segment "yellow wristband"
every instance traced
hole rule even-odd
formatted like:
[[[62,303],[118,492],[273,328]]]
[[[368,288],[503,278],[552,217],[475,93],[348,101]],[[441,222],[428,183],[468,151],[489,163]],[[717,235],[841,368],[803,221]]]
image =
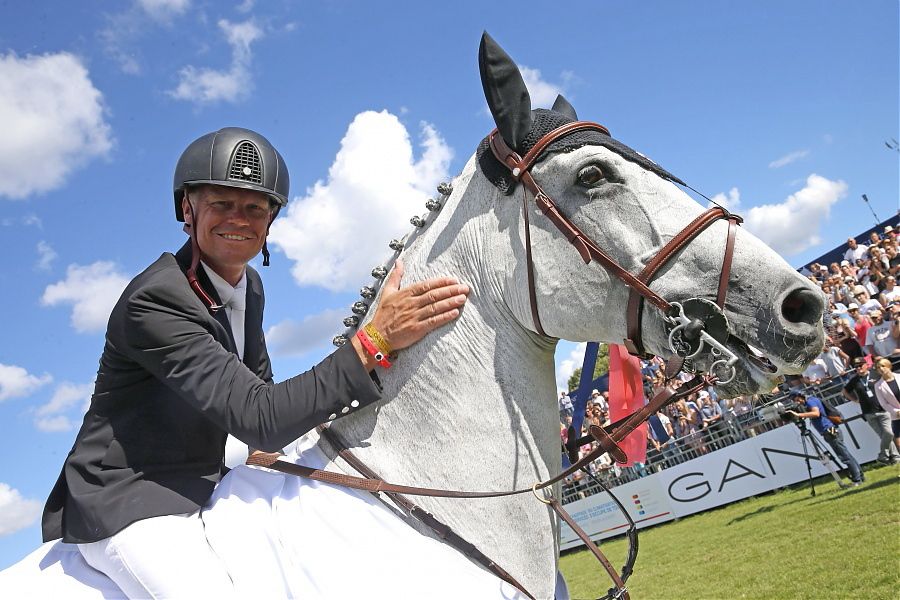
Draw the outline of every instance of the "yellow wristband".
[[[392,349],[390,345],[376,328],[370,323],[369,323],[364,326],[364,331],[378,348],[384,355],[392,355]]]

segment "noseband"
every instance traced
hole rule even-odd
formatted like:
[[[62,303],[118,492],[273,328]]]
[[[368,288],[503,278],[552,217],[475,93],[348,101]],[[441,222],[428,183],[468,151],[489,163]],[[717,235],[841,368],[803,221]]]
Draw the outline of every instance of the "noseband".
[[[701,214],[664,245],[637,275],[628,271],[581,231],[579,227],[563,214],[554,199],[547,195],[531,174],[531,169],[550,144],[576,131],[593,130],[609,136],[608,128],[593,122],[575,121],[554,129],[545,135],[522,157],[508,146],[496,129],[489,135],[489,144],[494,156],[510,171],[511,177],[533,195],[536,204],[541,211],[577,250],[586,265],[595,260],[626,284],[630,290],[626,318],[627,337],[623,343],[631,354],[645,356],[641,333],[642,308],[643,300],[647,300],[661,311],[669,328],[669,344],[674,354],[683,358],[694,358],[708,344],[714,359],[710,372],[727,369],[728,377],[719,377],[720,384],[733,380],[737,357],[724,346],[727,331],[724,310],[737,226],[743,220],[720,206],[714,206]],[[715,303],[694,299],[681,303],[667,301],[648,287],[655,274],[681,250],[712,224],[721,219],[728,220],[729,225],[724,256]],[[532,319],[538,333],[546,335],[541,324],[537,303],[530,236],[530,227],[527,195],[523,193],[523,207],[528,287]],[[720,335],[710,335],[715,330]]]

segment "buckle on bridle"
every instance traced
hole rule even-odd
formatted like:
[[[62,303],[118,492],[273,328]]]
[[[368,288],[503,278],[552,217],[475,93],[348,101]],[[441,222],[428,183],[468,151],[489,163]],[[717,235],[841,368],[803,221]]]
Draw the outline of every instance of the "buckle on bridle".
[[[671,311],[663,318],[670,327],[668,339],[671,352],[689,362],[706,350],[713,360],[708,369],[708,375],[716,378],[718,384],[729,384],[735,377],[738,357],[724,345],[728,338],[728,322],[724,314],[715,303],[699,298],[691,298],[681,303],[671,302]]]

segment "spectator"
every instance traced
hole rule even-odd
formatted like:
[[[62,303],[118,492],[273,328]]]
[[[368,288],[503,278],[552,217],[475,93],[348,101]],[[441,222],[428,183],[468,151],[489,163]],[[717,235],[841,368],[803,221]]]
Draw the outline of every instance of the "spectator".
[[[843,260],[840,264],[840,273],[843,278],[851,277],[857,282],[857,268],[854,263],[847,260]]]
[[[867,316],[872,310],[881,309],[883,308],[879,301],[871,297],[867,289],[861,285],[857,285],[853,290],[854,297],[859,306],[860,313]]]
[[[885,255],[888,260],[888,273],[896,277],[900,277],[900,251],[895,244],[886,247]]]
[[[877,232],[874,231],[869,234],[870,246],[870,253],[872,247],[880,245],[882,243],[882,239]]]
[[[721,409],[718,403],[714,401],[710,394],[700,399],[700,406],[699,413],[701,421],[701,427],[706,432],[706,436],[710,447],[714,450],[721,448],[728,444],[722,443],[721,439],[723,421],[723,417]]]
[[[892,430],[895,442],[900,448],[900,389],[898,385],[897,373],[892,372],[892,365],[890,360],[886,358],[881,358],[876,363],[876,368],[881,377],[874,385],[874,390],[878,401],[882,408],[890,414]]]
[[[891,316],[892,320],[888,321],[884,320],[881,310],[874,310],[869,314],[873,325],[868,329],[865,346],[868,352],[874,356],[887,357],[894,355],[900,355],[900,305],[895,304],[892,308]]]
[[[670,420],[663,412],[659,411],[648,419],[648,428],[652,446],[658,452],[662,455],[664,466],[668,467],[677,464],[677,453],[675,449],[674,438],[674,430]]]
[[[831,338],[827,336],[826,345],[818,358],[822,360],[826,370],[828,379],[841,375],[846,371],[849,364],[849,356],[836,346]]]
[[[608,403],[602,394],[596,389],[593,389],[591,395],[591,401],[603,411],[608,411]]]
[[[562,391],[561,390],[558,404],[561,421],[567,417],[571,418],[574,412],[574,408],[571,400],[569,396],[566,392]]]
[[[896,285],[896,277],[892,275],[889,275],[884,278],[884,288],[880,295],[879,300],[883,306],[887,307],[894,302],[900,302],[900,289]]]
[[[864,349],[866,345],[866,338],[868,330],[872,325],[871,319],[867,316],[860,313],[858,304],[852,303],[848,307],[848,313],[850,318],[854,320],[854,330],[857,336],[857,340]]]
[[[848,320],[839,317],[836,321],[834,339],[843,353],[847,355],[849,361],[853,361],[854,359],[864,357],[865,353],[862,346],[857,339],[855,331]]]
[[[848,399],[859,404],[863,418],[875,432],[880,440],[880,446],[877,461],[883,464],[894,464],[900,461],[900,454],[891,425],[891,415],[878,401],[875,395],[874,386],[878,379],[877,373],[870,373],[869,365],[864,359],[860,358],[854,361],[855,373],[848,381],[842,390],[842,395]]]
[[[848,249],[844,254],[844,260],[849,262],[851,264],[855,264],[856,259],[867,257],[868,249],[867,245],[861,245],[857,243],[856,239],[851,237],[847,241]]]

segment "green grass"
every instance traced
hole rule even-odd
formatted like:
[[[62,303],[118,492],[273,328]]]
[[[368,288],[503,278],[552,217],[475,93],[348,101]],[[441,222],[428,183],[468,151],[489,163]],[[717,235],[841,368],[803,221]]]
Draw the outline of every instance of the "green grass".
[[[765,598],[769,599],[820,598],[900,599],[900,466],[866,468],[866,482],[859,487],[841,491],[830,477],[815,480],[817,495],[811,498],[808,483],[640,531],[640,552],[628,588],[634,600]],[[598,598],[612,585],[599,563],[584,549],[561,557],[561,568],[573,599]],[[618,569],[623,563],[628,543],[622,538],[602,543],[601,549]]]

